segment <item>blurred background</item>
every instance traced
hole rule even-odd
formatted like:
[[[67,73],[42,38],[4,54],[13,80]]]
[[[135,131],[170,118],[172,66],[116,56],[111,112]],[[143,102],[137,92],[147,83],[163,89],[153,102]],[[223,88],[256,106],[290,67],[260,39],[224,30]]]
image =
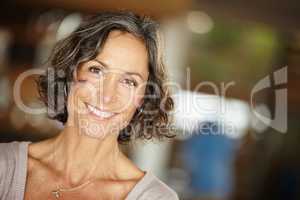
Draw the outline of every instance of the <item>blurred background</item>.
[[[104,10],[125,9],[152,16],[160,22],[165,41],[165,59],[172,83],[172,89],[175,101],[175,106],[173,126],[178,136],[173,140],[162,142],[137,142],[124,148],[127,154],[144,170],[151,170],[171,187],[178,192],[180,199],[189,200],[213,199],[218,200],[254,200],[276,199],[293,200],[300,199],[300,147],[299,124],[300,102],[300,2],[295,0],[238,1],[178,0],[145,0],[141,1],[129,0],[120,1],[74,0],[8,0],[2,0],[0,10],[0,142],[23,140],[38,141],[55,135],[62,129],[62,125],[48,119],[45,113],[30,114],[15,104],[15,99],[19,97],[27,108],[42,108],[43,104],[39,100],[33,75],[27,76],[22,80],[22,74],[30,69],[41,70],[55,42],[63,38],[76,28],[84,15]],[[15,87],[15,81],[23,81],[20,88]],[[13,95],[15,90],[20,90],[20,95]]]

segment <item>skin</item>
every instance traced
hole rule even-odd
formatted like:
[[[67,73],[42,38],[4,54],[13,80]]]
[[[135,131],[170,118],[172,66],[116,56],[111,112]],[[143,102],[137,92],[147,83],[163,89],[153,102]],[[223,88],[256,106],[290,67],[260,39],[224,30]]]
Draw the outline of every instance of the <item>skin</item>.
[[[126,126],[142,102],[145,91],[145,84],[148,78],[148,59],[146,47],[142,41],[131,34],[112,30],[102,50],[95,60],[85,62],[79,65],[74,75],[74,82],[71,87],[67,104],[69,116],[65,127],[58,136],[36,143],[30,143],[28,151],[28,158],[27,177],[25,191],[25,200],[54,199],[51,193],[58,185],[64,188],[75,187],[92,179],[91,183],[73,192],[64,192],[61,199],[81,199],[94,200],[125,199],[128,194],[145,173],[131,162],[120,150],[117,139],[119,131]],[[105,120],[96,116],[88,110],[87,104],[116,113],[113,117]]]

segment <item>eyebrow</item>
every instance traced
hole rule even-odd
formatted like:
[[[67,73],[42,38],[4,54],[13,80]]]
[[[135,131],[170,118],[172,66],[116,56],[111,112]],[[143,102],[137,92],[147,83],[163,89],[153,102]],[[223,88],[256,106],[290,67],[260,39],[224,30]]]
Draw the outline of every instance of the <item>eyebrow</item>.
[[[135,72],[129,72],[125,71],[126,74],[131,75],[135,75],[139,77],[143,80],[144,80],[143,76],[139,73]],[[97,59],[92,59],[102,65],[103,67],[108,68],[109,68],[108,64]]]

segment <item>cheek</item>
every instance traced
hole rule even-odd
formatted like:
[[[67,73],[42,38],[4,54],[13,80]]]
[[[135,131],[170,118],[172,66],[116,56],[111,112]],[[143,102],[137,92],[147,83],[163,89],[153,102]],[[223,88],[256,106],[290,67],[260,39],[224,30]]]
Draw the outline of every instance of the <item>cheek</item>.
[[[138,96],[135,96],[131,102],[127,104],[127,108],[125,109],[124,110],[123,114],[123,118],[126,118],[126,120],[130,121],[130,120],[133,116],[138,108],[142,102],[142,97]]]
[[[92,100],[93,94],[94,92],[93,88],[89,87],[85,82],[85,84],[77,82],[72,85],[68,98],[68,106],[71,110],[79,112],[83,109],[85,109],[85,105],[84,102],[91,102]]]
[[[135,107],[137,108],[141,106],[143,102],[144,95],[137,95],[134,99],[133,104],[134,102]]]
[[[131,100],[131,104],[137,108],[141,106],[143,102],[143,99],[145,95],[145,88],[139,88],[134,92],[136,93],[132,94],[130,100]]]
[[[124,103],[123,105],[125,105],[125,102],[131,110],[134,110],[141,106],[143,102],[144,94],[145,93],[137,93],[137,92],[131,95],[128,95],[127,98],[121,98]]]

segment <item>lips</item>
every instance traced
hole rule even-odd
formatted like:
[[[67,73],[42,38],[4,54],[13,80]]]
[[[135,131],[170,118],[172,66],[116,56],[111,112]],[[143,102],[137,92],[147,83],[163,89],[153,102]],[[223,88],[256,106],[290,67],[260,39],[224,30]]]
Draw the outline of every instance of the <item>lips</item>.
[[[88,107],[89,112],[101,119],[108,119],[116,115],[117,113],[112,112],[104,111],[98,108],[87,103],[86,102],[87,109]]]

